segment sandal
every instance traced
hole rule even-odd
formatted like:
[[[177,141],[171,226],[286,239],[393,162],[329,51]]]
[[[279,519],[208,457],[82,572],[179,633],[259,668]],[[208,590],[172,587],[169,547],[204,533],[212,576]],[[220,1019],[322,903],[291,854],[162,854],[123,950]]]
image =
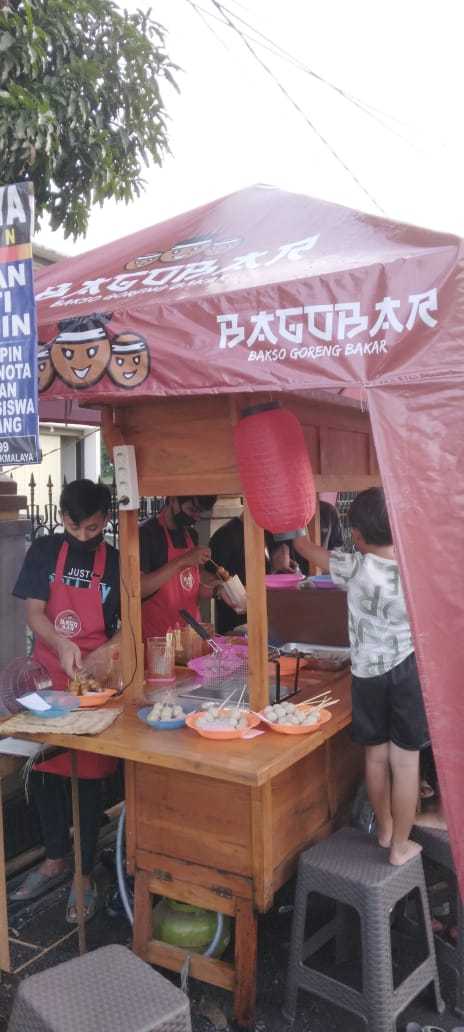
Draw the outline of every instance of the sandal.
[[[93,917],[97,908],[98,894],[96,886],[93,884],[84,890],[84,920],[87,921]],[[77,924],[77,903],[75,890],[73,885],[70,892],[67,903],[65,920],[69,924]]]
[[[422,779],[420,783],[420,796],[422,800],[430,799],[435,796],[435,791],[433,787],[426,779]]]
[[[433,1025],[420,1026],[417,1022],[410,1022],[406,1027],[405,1032],[445,1032],[445,1030],[441,1027]],[[460,1032],[460,1029],[455,1029],[451,1032]]]
[[[84,890],[84,920],[89,922],[94,915],[97,908],[98,894],[96,885],[90,885],[89,888]],[[66,923],[69,925],[77,925],[77,902],[75,896],[74,884],[68,897],[68,901],[66,905]]]
[[[8,896],[11,903],[22,902],[26,903],[35,900],[53,888],[61,884],[70,877],[70,866],[53,875],[48,875],[38,868],[31,870],[19,887]]]

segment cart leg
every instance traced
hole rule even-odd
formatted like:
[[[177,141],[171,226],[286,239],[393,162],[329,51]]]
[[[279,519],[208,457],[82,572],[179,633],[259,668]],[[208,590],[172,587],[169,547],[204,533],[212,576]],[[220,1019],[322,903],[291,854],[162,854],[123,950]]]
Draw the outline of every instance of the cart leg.
[[[85,918],[84,911],[84,894],[82,876],[82,864],[81,841],[79,795],[78,779],[77,774],[77,754],[74,749],[71,753],[71,782],[72,804],[72,812],[74,836],[74,851],[75,885],[77,919],[79,950],[80,955],[84,954],[86,950]]]
[[[136,871],[135,875],[134,896],[134,911],[133,944],[134,952],[144,960],[146,956],[147,944],[153,937],[153,926],[152,908],[153,904],[152,895],[148,890],[149,874],[143,871]]]
[[[2,778],[0,776],[0,971],[11,972],[11,966],[8,931],[8,918],[7,899],[4,830],[2,782]]]
[[[234,1016],[238,1024],[244,1028],[253,1028],[255,1016],[256,984],[257,932],[257,919],[251,902],[239,898],[236,905],[235,926],[235,965],[236,983],[234,995]]]

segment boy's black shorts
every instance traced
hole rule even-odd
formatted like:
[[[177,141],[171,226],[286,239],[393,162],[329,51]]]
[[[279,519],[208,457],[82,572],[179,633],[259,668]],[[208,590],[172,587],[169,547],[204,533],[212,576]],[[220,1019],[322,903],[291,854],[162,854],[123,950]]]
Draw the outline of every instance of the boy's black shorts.
[[[399,747],[408,750],[420,750],[428,745],[430,741],[425,711],[416,663],[415,654],[411,653],[403,662],[384,674],[367,678],[352,676],[352,737],[355,742],[367,746],[379,745],[390,741]]]

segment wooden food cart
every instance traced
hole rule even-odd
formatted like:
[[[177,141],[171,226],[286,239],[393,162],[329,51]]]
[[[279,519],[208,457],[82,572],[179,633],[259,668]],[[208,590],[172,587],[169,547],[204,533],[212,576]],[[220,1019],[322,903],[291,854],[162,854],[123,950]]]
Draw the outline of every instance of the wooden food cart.
[[[142,733],[132,725],[125,750],[122,741],[117,755],[131,756],[126,766],[127,838],[129,865],[135,877],[135,912],[134,941],[137,952],[148,960],[179,971],[186,957],[182,950],[152,940],[152,894],[158,894],[223,912],[235,918],[235,965],[195,955],[191,963],[191,974],[234,991],[236,1018],[245,1026],[253,1021],[256,974],[256,912],[268,910],[275,892],[293,872],[300,849],[329,832],[349,802],[361,775],[361,751],[351,744],[349,732],[350,715],[349,674],[309,674],[302,678],[303,693],[310,697],[327,684],[341,700],[328,725],[319,732],[290,739],[270,732],[249,741],[217,743],[198,738],[188,729],[168,734],[144,733],[144,745],[153,753],[148,764],[136,747]],[[240,407],[239,398],[161,400],[104,410],[104,435],[109,448],[122,443],[135,445],[140,492],[149,495],[201,494],[242,495],[233,449],[232,428]],[[367,417],[357,403],[288,398],[285,403],[301,420],[319,491],[342,489],[356,491],[380,481]],[[245,507],[245,546],[247,571],[250,705],[256,711],[269,702],[268,642],[263,533]],[[120,511],[123,655],[127,705],[142,698],[143,665],[140,632],[140,598],[137,513]],[[112,734],[109,730],[101,741],[102,751]]]
[[[250,395],[255,403],[275,398],[294,411],[302,424],[319,492],[358,491],[379,482],[372,427],[415,636],[425,698],[459,866],[464,869],[460,787],[464,775],[459,720],[462,657],[456,647],[462,562],[453,563],[443,587],[443,562],[436,548],[436,526],[452,530],[454,546],[462,540],[460,514],[451,515],[449,501],[461,473],[462,347],[462,244],[453,236],[404,226],[309,198],[258,185],[38,274],[39,334],[50,346],[50,361],[43,369],[43,398],[60,403],[79,399],[102,408],[104,437],[109,450],[120,443],[134,446],[141,495],[214,494],[235,497],[242,494],[233,445],[233,427]],[[125,714],[98,739],[98,749],[126,759],[128,860],[135,877],[135,947],[141,955],[178,971],[185,955],[152,939],[150,895],[157,892],[235,916],[235,966],[195,955],[191,973],[235,991],[235,1014],[243,1026],[252,1024],[255,992],[256,913],[271,906],[273,894],[294,869],[299,850],[334,827],[360,774],[360,753],[349,743],[348,677],[335,684],[342,700],[324,730],[290,741],[272,732],[237,744],[205,741],[187,729],[165,733],[142,727],[134,712],[142,697],[143,666],[137,512],[120,511],[120,543]],[[256,526],[244,501],[248,609],[250,702],[255,711],[268,702],[267,622],[263,531]],[[440,615],[431,628],[431,611],[451,612],[445,630]],[[95,750],[95,739],[83,738],[78,748]],[[357,398],[369,399],[370,419]],[[71,749],[76,743],[70,738],[58,740]],[[422,550],[416,549],[419,526]]]
[[[293,875],[300,851],[327,834],[349,814],[349,806],[362,773],[362,752],[350,739],[351,708],[349,667],[337,673],[303,669],[299,680],[301,700],[330,688],[338,701],[330,721],[312,734],[282,736],[270,731],[249,740],[218,742],[206,740],[188,728],[167,732],[155,731],[138,720],[137,711],[143,703],[144,666],[141,627],[139,551],[137,512],[120,510],[120,542],[122,617],[122,664],[126,691],[115,704],[124,713],[100,736],[40,735],[41,740],[60,747],[111,755],[125,760],[126,838],[128,869],[135,877],[134,948],[141,958],[179,972],[188,957],[184,950],[153,939],[153,896],[160,895],[232,916],[234,920],[234,963],[193,954],[189,963],[190,974],[234,993],[234,1015],[242,1027],[253,1027],[256,989],[257,915],[271,908],[275,892]],[[196,493],[242,494],[232,446],[232,426],[241,401],[227,399],[195,399],[157,400],[136,407],[103,408],[103,428],[108,448],[126,442],[135,444],[140,492],[153,495]],[[297,399],[288,397],[285,404],[301,419],[319,491],[342,489],[355,491],[379,482],[368,418],[357,403],[334,398],[330,404],[316,397]],[[245,504],[245,544],[247,568],[250,706],[257,711],[270,701],[263,532],[254,522]]]

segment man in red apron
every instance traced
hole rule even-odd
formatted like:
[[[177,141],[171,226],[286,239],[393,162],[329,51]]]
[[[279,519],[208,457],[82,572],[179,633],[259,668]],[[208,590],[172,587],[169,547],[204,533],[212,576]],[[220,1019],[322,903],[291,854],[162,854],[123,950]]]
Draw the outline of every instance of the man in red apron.
[[[26,600],[27,623],[35,635],[34,656],[47,670],[55,690],[66,690],[70,679],[83,664],[90,674],[116,643],[119,611],[119,559],[117,551],[103,541],[103,531],[107,521],[111,498],[108,488],[88,480],[77,480],[64,487],[60,500],[65,535],[52,535],[36,539],[28,551],[13,594]],[[15,900],[32,900],[68,874],[69,833],[68,829],[69,797],[65,779],[70,777],[70,753],[61,753],[56,757],[36,765],[31,778],[31,793],[38,811],[47,858],[38,869],[32,871],[11,898]],[[116,771],[117,760],[100,755],[80,752],[78,756],[82,859],[86,913],[88,917],[95,911],[96,893],[90,878],[94,862],[103,805],[103,779]],[[74,885],[68,903],[67,918],[72,924],[76,919]]]
[[[210,510],[215,504],[216,496],[178,496],[168,498],[165,506],[159,516],[150,518],[140,527],[140,547],[142,578],[142,624],[144,641],[153,636],[161,636],[178,626],[185,626],[178,610],[185,609],[198,619],[200,615],[198,605],[199,596],[211,597],[212,592],[206,581],[202,585],[199,570],[211,557],[209,548],[198,545],[198,536],[194,528],[203,512]]]

